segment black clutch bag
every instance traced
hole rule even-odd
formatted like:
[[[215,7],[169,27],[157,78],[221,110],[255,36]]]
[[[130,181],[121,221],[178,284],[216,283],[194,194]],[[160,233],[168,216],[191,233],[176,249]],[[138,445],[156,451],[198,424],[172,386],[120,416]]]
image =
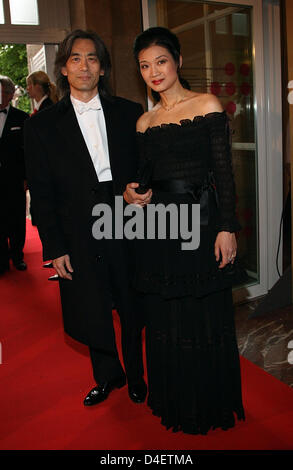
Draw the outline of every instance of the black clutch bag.
[[[153,168],[153,161],[149,159],[147,159],[141,167],[138,173],[137,183],[138,182],[140,187],[136,188],[136,192],[139,194],[143,194],[147,192],[151,187]]]

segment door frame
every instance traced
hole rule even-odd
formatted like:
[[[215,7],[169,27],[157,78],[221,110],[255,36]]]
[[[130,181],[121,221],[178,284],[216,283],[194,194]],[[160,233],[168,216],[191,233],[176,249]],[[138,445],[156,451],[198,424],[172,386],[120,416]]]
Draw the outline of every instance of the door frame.
[[[0,25],[0,42],[6,44],[55,44],[61,42],[71,29],[69,2],[69,0],[37,0],[38,5],[39,21],[39,25],[17,25],[11,24],[9,0],[3,0],[5,23]]]

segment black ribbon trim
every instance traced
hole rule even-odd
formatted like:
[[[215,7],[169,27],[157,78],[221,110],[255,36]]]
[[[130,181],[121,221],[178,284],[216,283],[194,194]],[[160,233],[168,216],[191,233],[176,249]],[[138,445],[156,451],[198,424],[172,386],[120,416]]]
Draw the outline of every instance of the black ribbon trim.
[[[200,209],[201,225],[208,225],[209,219],[209,195],[212,194],[215,198],[216,206],[219,207],[219,202],[213,173],[210,171],[206,180],[202,186],[197,186],[185,180],[178,179],[166,180],[158,180],[152,182],[152,189],[167,192],[181,194],[189,194],[192,196],[196,203],[200,204]]]

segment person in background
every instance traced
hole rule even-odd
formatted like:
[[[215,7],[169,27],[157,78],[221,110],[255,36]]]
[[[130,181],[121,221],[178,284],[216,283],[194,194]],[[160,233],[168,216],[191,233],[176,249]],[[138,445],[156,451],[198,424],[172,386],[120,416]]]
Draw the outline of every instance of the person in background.
[[[55,84],[51,82],[49,76],[43,71],[35,71],[30,74],[26,79],[27,83],[27,91],[30,97],[34,102],[34,107],[32,115],[49,107],[56,103],[58,100],[56,88]],[[31,221],[32,225],[37,226],[35,219],[33,205],[30,194],[30,207],[29,209],[31,217]],[[48,263],[43,266],[46,267],[51,267],[51,263]]]
[[[9,259],[11,258],[14,266],[17,270],[22,271],[26,270],[27,266],[24,260],[23,248],[25,243],[26,225],[26,183],[23,140],[23,133],[24,123],[30,116],[21,110],[17,109],[11,105],[15,90],[15,86],[13,82],[9,77],[0,75],[0,95],[1,99],[0,104],[0,210],[1,214],[0,233],[0,275],[6,272],[10,267]]]
[[[58,101],[55,84],[51,82],[49,76],[43,71],[36,71],[27,76],[27,91],[30,97],[30,98],[34,100],[34,109],[33,113],[40,111],[54,104]]]

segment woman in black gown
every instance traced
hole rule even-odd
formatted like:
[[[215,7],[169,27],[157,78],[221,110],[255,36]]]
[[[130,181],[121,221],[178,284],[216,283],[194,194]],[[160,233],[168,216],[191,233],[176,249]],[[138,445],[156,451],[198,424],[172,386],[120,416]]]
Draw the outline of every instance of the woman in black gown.
[[[233,318],[232,283],[237,272],[235,232],[240,229],[235,214],[235,189],[231,161],[228,120],[217,98],[210,94],[196,93],[182,86],[179,72],[182,62],[178,38],[167,29],[158,27],[147,30],[136,38],[134,52],[142,77],[158,98],[157,103],[152,110],[144,114],[137,122],[137,133],[140,152],[140,168],[148,161],[153,168],[151,189],[144,194],[137,194],[138,183],[129,183],[124,196],[127,202],[145,206],[150,203],[174,204],[179,211],[183,204],[191,205],[201,202],[200,246],[193,250],[182,250],[181,239],[146,239],[137,241],[135,287],[142,295],[145,308],[147,367],[149,388],[148,404],[167,429],[194,434],[206,434],[209,429],[219,427],[225,430],[235,425],[235,413],[238,419],[245,419],[242,402],[239,358]]]

